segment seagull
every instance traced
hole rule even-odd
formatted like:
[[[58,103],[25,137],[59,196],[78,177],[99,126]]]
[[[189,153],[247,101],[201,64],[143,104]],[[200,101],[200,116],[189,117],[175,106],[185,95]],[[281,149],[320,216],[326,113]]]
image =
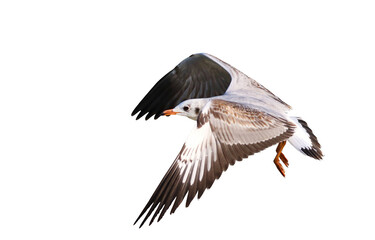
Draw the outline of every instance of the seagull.
[[[250,77],[216,57],[206,53],[200,53],[192,55],[184,60],[157,82],[132,112],[132,116],[137,115],[136,120],[145,115],[146,121],[153,116],[155,120],[162,116],[168,116],[175,115],[184,116],[196,121],[196,127],[191,133],[169,169],[135,222],[134,225],[145,215],[140,227],[151,217],[150,226],[156,218],[160,221],[168,209],[172,206],[170,213],[174,213],[186,196],[186,208],[197,194],[198,200],[206,189],[210,188],[214,182],[231,165],[267,148],[277,144],[274,162],[280,173],[285,177],[285,171],[281,163],[288,167],[289,163],[282,151],[287,142],[303,154],[319,160],[324,156],[317,138],[304,120],[298,116],[294,116],[291,107],[270,91]]]

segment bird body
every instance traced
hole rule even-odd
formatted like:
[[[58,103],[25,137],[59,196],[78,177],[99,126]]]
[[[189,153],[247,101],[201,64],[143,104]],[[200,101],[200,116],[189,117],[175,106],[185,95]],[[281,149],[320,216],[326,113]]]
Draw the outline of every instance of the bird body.
[[[257,82],[223,61],[209,54],[195,54],[184,60],[156,84],[138,105],[132,113],[134,115],[139,112],[137,119],[141,117],[147,113],[146,120],[155,114],[155,119],[163,115],[178,115],[185,116],[197,122],[196,129],[192,131],[175,160],[136,221],[137,222],[145,213],[146,215],[140,226],[153,214],[150,224],[157,218],[161,219],[170,206],[172,214],[187,195],[186,205],[187,207],[197,194],[199,199],[205,190],[211,187],[214,181],[231,165],[253,154],[263,150],[273,145],[278,144],[276,156],[274,162],[281,174],[285,177],[285,172],[281,164],[280,159],[288,168],[289,164],[282,151],[287,141],[301,152],[316,159],[321,159],[323,155],[316,137],[306,123],[300,118],[291,115],[291,107],[267,89]]]

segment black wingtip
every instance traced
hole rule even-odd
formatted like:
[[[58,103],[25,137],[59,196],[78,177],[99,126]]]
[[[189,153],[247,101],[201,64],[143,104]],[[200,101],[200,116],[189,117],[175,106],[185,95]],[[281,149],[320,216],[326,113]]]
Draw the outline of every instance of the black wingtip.
[[[138,224],[137,223],[142,217],[145,213],[149,206],[147,204],[146,206],[142,211],[133,224],[134,225]],[[148,217],[148,214],[143,220],[140,225],[139,228],[141,228],[144,224]]]
[[[313,147],[311,148],[301,148],[301,151],[307,155],[313,158],[318,160],[322,160],[324,155],[323,154],[321,150],[317,148]]]
[[[159,113],[148,112],[144,112],[144,111],[138,109],[134,109],[132,113],[131,114],[132,117],[136,115],[137,113],[138,115],[136,116],[136,120],[138,120],[144,116],[145,115],[146,115],[144,119],[147,121],[148,120],[153,117],[155,120],[159,118],[160,116],[164,116],[163,112]],[[147,115],[145,114],[147,113]]]
[[[139,226],[139,229],[142,228],[142,227],[147,219],[144,219]],[[136,224],[141,217],[140,215],[135,222],[134,221],[133,226],[136,225]]]
[[[137,112],[134,110],[131,114],[131,116],[134,116]]]
[[[141,217],[140,215],[135,221],[133,224],[134,225],[136,225],[139,220]]]
[[[150,119],[153,115],[154,117],[154,113],[150,112],[146,115],[145,120],[146,120]]]
[[[135,116],[137,113],[138,115],[136,117],[136,121],[137,120],[143,116],[144,114],[143,115],[141,111],[140,113],[140,108],[139,110],[137,106],[133,111],[132,110],[131,116]]]

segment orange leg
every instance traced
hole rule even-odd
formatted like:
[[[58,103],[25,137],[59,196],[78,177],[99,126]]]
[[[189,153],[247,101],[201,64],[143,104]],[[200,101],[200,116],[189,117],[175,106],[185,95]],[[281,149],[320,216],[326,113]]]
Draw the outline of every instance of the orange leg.
[[[280,162],[280,158],[287,168],[289,165],[288,161],[282,152],[283,149],[286,144],[286,141],[282,141],[284,142],[280,142],[276,150],[277,154],[274,160],[274,162],[277,168],[281,174],[285,177],[285,171],[282,166]]]
[[[286,167],[290,166],[289,165],[288,161],[284,154],[281,152],[280,154],[280,158]],[[281,143],[279,144],[276,150],[277,153],[283,149],[284,145],[285,147],[286,141],[282,147]],[[281,150],[280,149],[281,147]]]

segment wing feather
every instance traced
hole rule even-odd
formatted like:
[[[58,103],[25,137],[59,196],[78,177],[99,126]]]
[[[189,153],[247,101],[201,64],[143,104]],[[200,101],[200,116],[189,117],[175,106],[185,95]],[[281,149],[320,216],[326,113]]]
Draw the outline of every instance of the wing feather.
[[[145,118],[147,121],[152,115],[156,119],[160,117],[163,111],[174,107],[185,100],[195,98],[204,98],[223,95],[231,83],[231,76],[226,69],[217,63],[215,59],[211,59],[204,54],[194,54],[184,60],[157,82],[136,107],[132,112],[132,116],[138,113],[136,120],[147,114]]]

